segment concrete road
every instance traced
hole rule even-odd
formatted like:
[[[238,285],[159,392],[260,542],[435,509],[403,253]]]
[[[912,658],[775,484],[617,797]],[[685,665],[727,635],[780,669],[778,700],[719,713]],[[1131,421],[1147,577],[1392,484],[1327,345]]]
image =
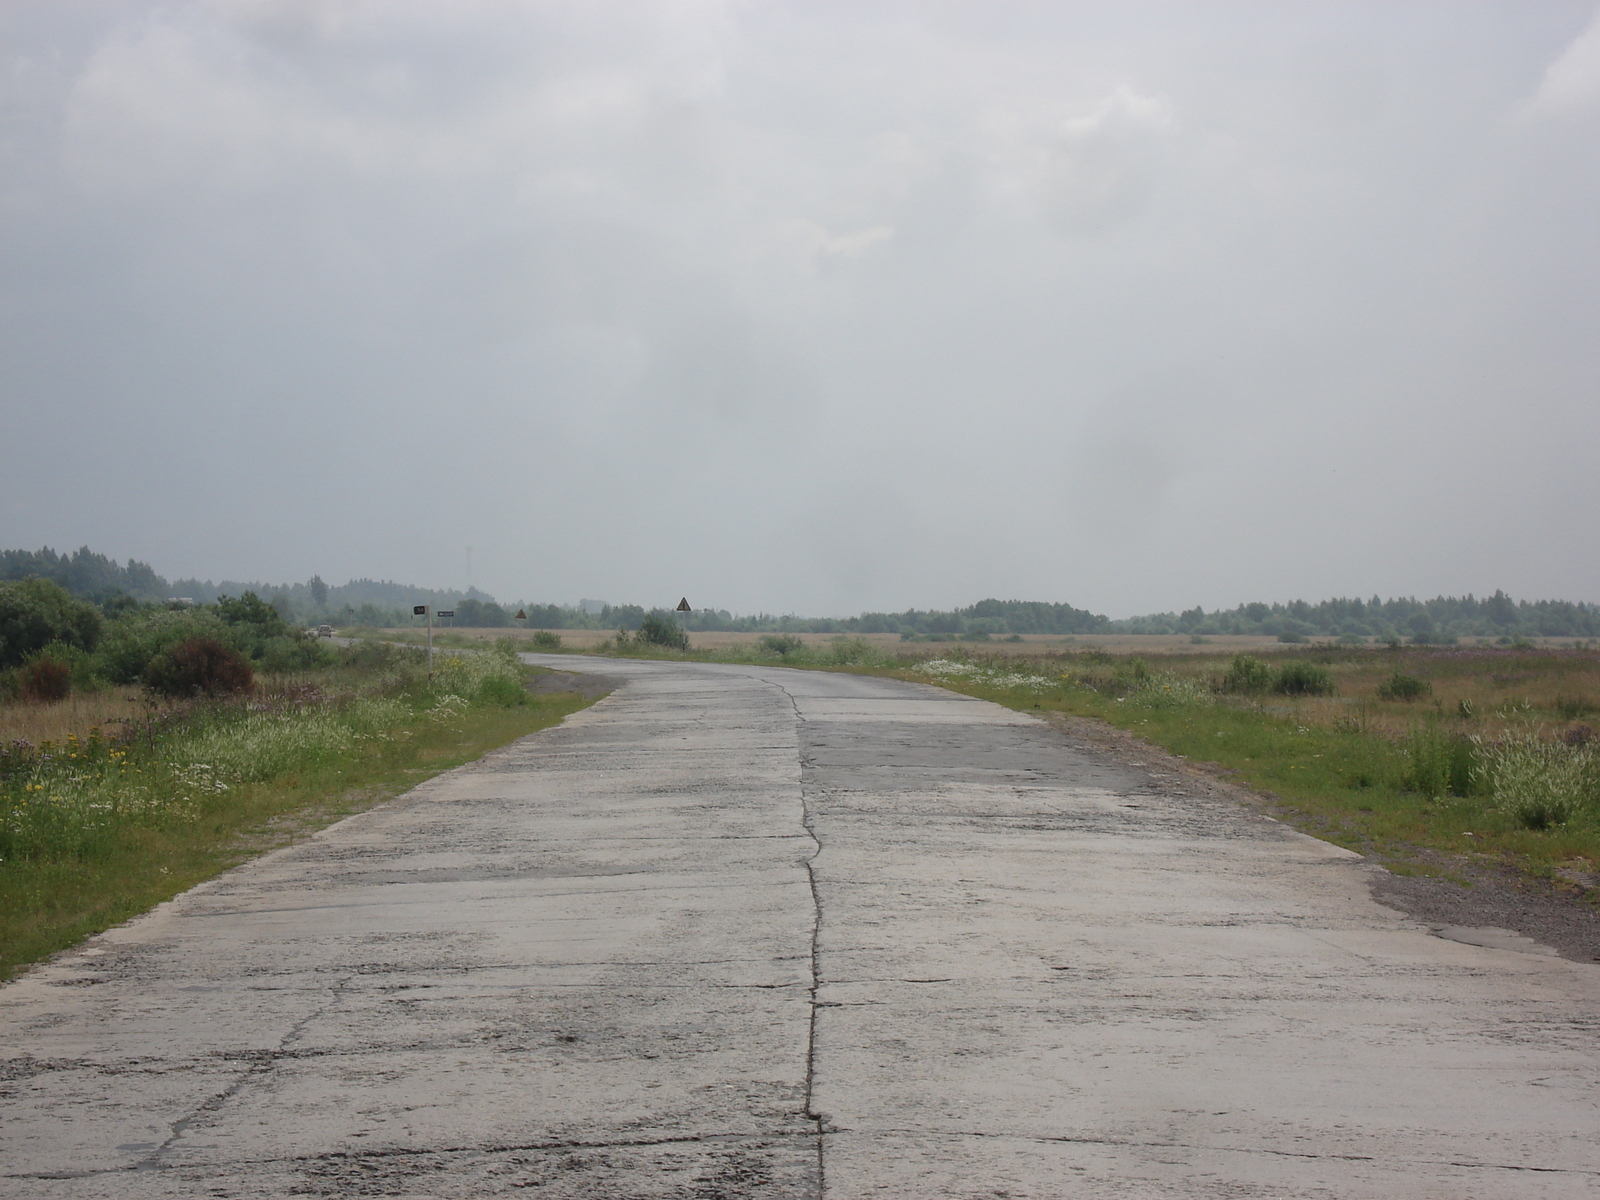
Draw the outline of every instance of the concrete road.
[[[1043,722],[927,687],[843,675],[692,665],[592,662],[626,683],[592,709],[292,848],[242,867],[0,990],[0,1196],[34,1198],[291,1196],[804,1197],[1600,1197],[1600,968],[1536,952],[1448,942],[1370,900],[1360,860],[1144,767],[1093,758]]]

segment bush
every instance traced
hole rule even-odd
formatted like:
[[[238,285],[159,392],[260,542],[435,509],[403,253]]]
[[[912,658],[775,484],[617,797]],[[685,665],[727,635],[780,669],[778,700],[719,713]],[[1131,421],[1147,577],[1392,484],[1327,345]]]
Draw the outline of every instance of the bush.
[[[762,650],[784,657],[790,654],[804,649],[804,641],[797,636],[784,634],[772,635],[768,634],[761,637],[758,644]]]
[[[100,612],[93,604],[76,599],[56,583],[45,579],[33,578],[17,581],[0,582],[0,669],[19,666],[51,643],[57,642],[86,651],[94,649],[103,631]]]
[[[1600,784],[1600,757],[1591,746],[1544,741],[1531,732],[1510,735],[1498,743],[1481,748],[1482,763],[1475,775],[1489,784],[1496,804],[1522,827],[1541,831],[1562,825],[1594,805]]]
[[[225,643],[247,656],[260,668],[273,673],[288,673],[329,665],[334,659],[332,652],[315,637],[290,624],[274,605],[265,602],[252,592],[246,592],[238,598],[219,597],[215,610],[226,628]]]
[[[537,630],[532,634],[531,643],[535,648],[543,650],[558,650],[562,644],[562,640],[559,634],[549,630]]]
[[[651,613],[644,618],[637,633],[637,640],[642,644],[648,644],[682,650],[689,649],[689,639],[687,633],[677,621],[671,617],[663,614]]]
[[[864,662],[873,657],[873,646],[863,638],[840,638],[834,640],[829,649],[829,658],[835,664],[846,665]]]
[[[195,637],[178,643],[163,651],[150,661],[144,672],[144,684],[160,694],[176,697],[201,694],[215,696],[248,691],[253,685],[253,672],[248,659],[215,638]]]
[[[1419,678],[1396,672],[1390,679],[1378,685],[1376,692],[1378,698],[1384,700],[1398,700],[1408,702],[1432,693],[1431,684]]]
[[[1327,668],[1306,661],[1294,660],[1284,664],[1278,673],[1274,689],[1278,693],[1288,695],[1333,695],[1337,690],[1331,675]]]
[[[1274,682],[1274,673],[1269,664],[1251,655],[1241,654],[1234,656],[1220,686],[1223,692],[1235,694],[1257,694],[1269,690]]]
[[[65,663],[48,655],[41,655],[18,670],[18,687],[22,698],[39,702],[56,702],[64,699],[70,694],[72,685],[71,668]]]

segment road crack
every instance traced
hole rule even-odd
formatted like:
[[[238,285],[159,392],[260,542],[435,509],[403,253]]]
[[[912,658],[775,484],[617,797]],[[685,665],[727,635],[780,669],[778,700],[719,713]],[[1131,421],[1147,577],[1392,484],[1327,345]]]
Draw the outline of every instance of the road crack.
[[[792,706],[796,723],[796,751],[802,770],[802,776],[798,782],[802,825],[814,844],[814,851],[804,861],[812,903],[813,915],[810,942],[810,983],[807,989],[809,1002],[803,1112],[805,1119],[815,1124],[816,1174],[815,1197],[819,1200],[826,1194],[824,1146],[827,1123],[825,1116],[814,1108],[818,1021],[821,1008],[828,1006],[819,1002],[821,972],[820,945],[823,911],[817,876],[816,865],[824,846],[814,821],[803,778],[804,758],[798,730],[806,721],[795,698],[782,684],[772,680],[765,680],[784,694]]]

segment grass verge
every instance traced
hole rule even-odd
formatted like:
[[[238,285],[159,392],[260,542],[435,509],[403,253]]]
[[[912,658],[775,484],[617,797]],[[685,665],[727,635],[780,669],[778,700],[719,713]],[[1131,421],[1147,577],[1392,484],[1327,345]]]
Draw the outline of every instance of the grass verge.
[[[198,703],[153,709],[109,732],[100,726],[35,743],[16,738],[0,749],[0,978],[170,898],[223,870],[395,796],[423,780],[559,721],[594,701],[572,693],[531,694],[523,667],[507,655],[451,656],[430,681],[411,654],[366,646],[346,655],[340,666],[311,677],[275,681],[244,701]],[[38,719],[51,729],[60,719],[41,711]]]

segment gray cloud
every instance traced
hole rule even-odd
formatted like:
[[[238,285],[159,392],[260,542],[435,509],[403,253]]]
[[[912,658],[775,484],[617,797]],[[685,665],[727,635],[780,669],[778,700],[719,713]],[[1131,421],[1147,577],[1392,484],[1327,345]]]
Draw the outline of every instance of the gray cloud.
[[[1600,599],[1586,516],[1596,510],[1600,169],[1600,28],[1593,5],[1140,4],[361,3],[356,0],[14,6],[0,17],[0,305],[0,542],[93,547],[148,559],[168,574],[384,576],[459,585],[469,543],[479,585],[509,596],[630,600],[821,612],[964,603],[988,594],[1065,600],[1115,613],[1327,593],[1493,591]]]

